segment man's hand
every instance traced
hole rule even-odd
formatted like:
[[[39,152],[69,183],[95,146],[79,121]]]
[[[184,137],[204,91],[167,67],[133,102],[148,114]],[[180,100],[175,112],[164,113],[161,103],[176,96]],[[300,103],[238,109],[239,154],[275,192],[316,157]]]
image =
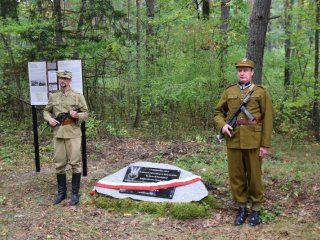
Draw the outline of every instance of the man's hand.
[[[60,124],[60,122],[53,118],[50,118],[48,121],[50,125],[54,127],[55,126],[58,124]]]
[[[79,116],[77,111],[71,110],[69,113],[72,118],[79,118]]]
[[[225,124],[222,129],[223,130],[221,130],[223,134],[228,135],[230,137],[234,136],[233,135],[233,129],[229,124]]]
[[[259,156],[262,158],[266,157],[268,155],[269,151],[269,149],[265,147],[260,147],[260,151]]]

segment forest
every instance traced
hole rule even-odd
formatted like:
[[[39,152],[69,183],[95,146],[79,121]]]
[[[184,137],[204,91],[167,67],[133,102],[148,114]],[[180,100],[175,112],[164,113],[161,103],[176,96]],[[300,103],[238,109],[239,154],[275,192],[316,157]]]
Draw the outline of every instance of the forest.
[[[272,96],[276,118],[274,125],[276,132],[292,138],[319,140],[319,83],[318,68],[319,42],[318,38],[319,18],[317,1],[272,1],[267,24],[265,41],[250,49],[247,44],[255,33],[250,31],[250,17],[253,1],[172,1],[168,0],[150,1],[20,1],[11,1],[1,0],[1,15],[0,104],[2,116],[22,122],[30,120],[29,88],[27,63],[34,61],[48,61],[70,59],[81,59],[83,66],[84,91],[92,114],[92,123],[102,128],[125,132],[136,128],[151,135],[170,138],[174,136],[189,137],[208,131],[215,130],[212,121],[212,113],[222,91],[227,86],[235,83],[234,63],[240,58],[249,56],[258,62],[259,69],[256,69],[255,83],[266,85]]]
[[[272,239],[316,239],[320,231],[319,222],[320,218],[319,205],[320,183],[318,178],[320,149],[320,112],[319,58],[320,0],[90,0],[0,0],[0,175],[0,217],[0,238],[9,239],[87,239],[208,239],[216,234],[217,239]],[[267,198],[263,216],[264,228],[260,226],[257,231],[245,228],[241,233],[229,226],[233,215],[227,181],[226,156],[223,145],[215,142],[218,131],[213,122],[213,112],[225,88],[237,82],[235,64],[240,58],[249,58],[256,62],[254,82],[265,87],[271,95],[274,110],[273,149],[265,166]],[[28,62],[82,60],[83,90],[90,112],[86,125],[89,173],[82,183],[84,188],[81,198],[82,211],[65,205],[59,210],[50,206],[55,189],[52,162],[52,135],[50,130],[45,131],[40,137],[41,175],[34,173],[32,106],[36,108],[39,133],[46,125],[42,115],[43,105],[31,106]],[[208,219],[182,220],[168,220],[164,217],[124,212],[114,217],[111,210],[103,211],[95,206],[88,193],[97,179],[116,170],[137,159],[172,163],[202,175],[210,191],[221,204],[217,214]],[[141,237],[135,238],[126,228],[129,224]],[[51,225],[62,213],[66,215],[61,224]],[[30,184],[25,188],[19,185],[19,181]],[[174,238],[177,231],[181,234],[180,238]],[[37,193],[38,199],[34,200],[32,193]]]

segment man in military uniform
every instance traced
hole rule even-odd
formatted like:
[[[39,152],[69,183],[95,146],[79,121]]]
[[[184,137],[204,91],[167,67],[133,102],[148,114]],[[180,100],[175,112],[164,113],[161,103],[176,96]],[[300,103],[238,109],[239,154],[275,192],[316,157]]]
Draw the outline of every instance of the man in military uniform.
[[[53,203],[54,205],[58,204],[67,197],[66,174],[66,167],[69,163],[71,167],[72,173],[72,186],[71,205],[76,205],[79,201],[79,193],[81,174],[81,133],[80,123],[84,121],[88,118],[88,108],[84,97],[82,94],[78,93],[71,89],[72,73],[66,70],[62,70],[57,72],[60,90],[54,93],[50,94],[48,103],[43,112],[44,119],[53,127],[54,154],[53,158],[55,165],[57,177],[58,193]],[[62,113],[69,113],[68,118],[60,122],[55,118]]]
[[[273,124],[273,110],[270,96],[264,87],[252,84],[252,77],[254,73],[254,62],[248,59],[241,59],[236,64],[238,83],[230,86],[225,89],[214,111],[214,121],[217,127],[226,137],[228,164],[229,181],[232,194],[238,206],[238,209],[234,224],[238,226],[244,223],[248,215],[248,211],[247,207],[251,204],[251,213],[249,217],[249,224],[253,226],[257,225],[261,222],[260,217],[260,210],[263,197],[262,170],[261,171],[262,160],[268,153],[268,149],[271,145],[271,139]],[[226,122],[239,107],[244,97],[249,91],[253,91],[249,101],[246,105],[249,114],[245,114],[242,110],[237,117],[237,127],[234,129]],[[250,120],[248,116],[250,113],[254,118]]]

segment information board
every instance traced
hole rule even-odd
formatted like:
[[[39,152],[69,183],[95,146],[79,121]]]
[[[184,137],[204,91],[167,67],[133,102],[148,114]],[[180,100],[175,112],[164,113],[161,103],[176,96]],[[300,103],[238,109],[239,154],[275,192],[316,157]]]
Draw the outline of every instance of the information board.
[[[30,92],[30,97],[31,105],[46,105],[48,102],[48,94],[59,90],[58,79],[56,73],[59,70],[68,70],[72,72],[72,77],[71,88],[76,91],[83,94],[82,68],[81,60],[61,60],[63,61],[49,62],[44,61],[42,62],[28,62],[28,69]]]
[[[47,78],[46,62],[29,62],[28,65],[29,82],[30,90],[30,95],[31,105],[46,105],[48,102]]]

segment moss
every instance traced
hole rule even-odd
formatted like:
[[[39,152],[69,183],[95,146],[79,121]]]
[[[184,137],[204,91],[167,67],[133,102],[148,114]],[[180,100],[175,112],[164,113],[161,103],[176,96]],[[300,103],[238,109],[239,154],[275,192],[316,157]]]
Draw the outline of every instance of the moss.
[[[177,219],[181,219],[182,220],[186,219],[199,218],[208,216],[208,208],[202,205],[197,205],[190,203],[176,203],[178,204],[173,204],[172,208],[170,210],[169,215]]]
[[[138,201],[130,199],[116,199],[108,197],[102,195],[98,195],[93,198],[93,204],[100,208],[104,209],[111,212],[128,213],[145,213],[158,216],[165,217],[172,217],[172,218],[184,220],[184,219],[203,218],[207,217],[214,209],[218,207],[218,204],[215,198],[211,195],[210,195],[198,202],[184,203],[174,203],[162,202],[164,203],[146,202]]]

